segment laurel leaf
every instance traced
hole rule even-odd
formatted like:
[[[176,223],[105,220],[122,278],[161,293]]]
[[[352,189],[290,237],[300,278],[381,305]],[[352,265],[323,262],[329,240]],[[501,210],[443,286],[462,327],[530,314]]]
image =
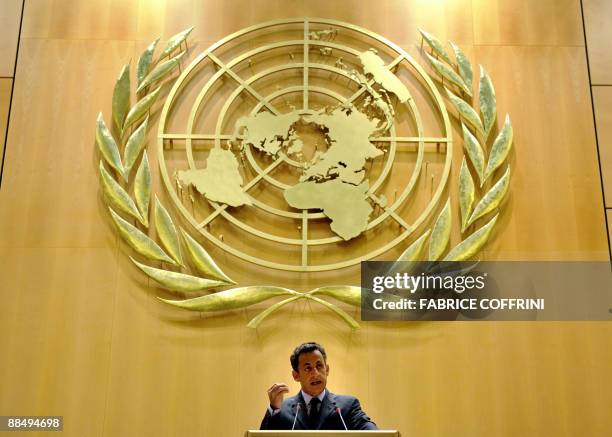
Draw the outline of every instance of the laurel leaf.
[[[145,152],[138,168],[134,182],[134,197],[136,201],[136,204],[140,212],[143,219],[143,226],[148,227],[149,206],[151,193],[151,175],[148,160],[147,153]]]
[[[431,47],[432,51],[443,59],[450,64],[453,64],[449,56],[446,52],[444,48],[442,43],[434,36],[426,32],[421,29],[418,29],[422,37],[427,43]]]
[[[461,77],[468,88],[472,90],[473,84],[473,72],[471,64],[467,57],[460,48],[460,47],[451,42],[450,43],[454,51],[460,77]]]
[[[135,251],[149,259],[165,262],[176,265],[175,261],[168,256],[157,244],[141,231],[123,219],[112,210],[112,208],[108,208],[120,234],[123,238]]]
[[[513,140],[513,131],[509,116],[506,114],[505,123],[500,133],[499,133],[492,146],[490,155],[485,172],[484,178],[485,182],[493,173],[506,159],[511,148]]]
[[[403,252],[398,259],[397,262],[412,262],[417,261],[422,251],[425,242],[431,231],[428,229]]]
[[[249,286],[245,287],[235,288],[190,299],[182,300],[169,300],[157,298],[166,303],[175,306],[194,311],[218,311],[244,308],[256,304],[274,297],[285,295],[301,295],[301,294],[289,289],[271,286]]]
[[[482,117],[484,130],[484,138],[487,139],[495,123],[497,114],[496,103],[496,97],[494,88],[491,80],[488,74],[484,68],[480,66],[479,98],[480,113]]]
[[[429,248],[429,261],[434,261],[438,260],[446,248],[449,242],[452,222],[450,202],[450,197],[446,203],[443,209],[440,213],[433,228]]]
[[[152,62],[155,49],[159,41],[159,37],[149,45],[143,52],[140,57],[138,61],[137,68],[137,86],[139,86],[148,73]]]
[[[279,309],[287,304],[304,297],[300,295],[298,296],[293,296],[285,299],[272,305],[264,310],[251,320],[247,325],[247,327],[254,329],[258,327],[264,319]]]
[[[466,161],[465,157],[463,157],[459,179],[459,202],[461,217],[461,232],[465,231],[472,208],[475,196],[475,186]]]
[[[487,241],[489,236],[498,217],[498,215],[496,215],[486,224],[473,233],[468,237],[452,249],[449,252],[444,259],[444,261],[463,261],[469,259],[475,255]]]
[[[106,199],[114,206],[121,211],[140,221],[142,223],[143,221],[142,216],[130,196],[114,179],[107,171],[104,166],[102,161],[100,161],[99,167],[101,182]]]
[[[499,180],[485,195],[476,206],[468,222],[468,226],[476,220],[494,210],[500,204],[508,190],[510,179],[510,166],[508,166],[507,170]]]
[[[472,90],[469,88],[467,86],[463,80],[452,68],[436,59],[427,53],[425,53],[433,67],[442,77],[458,87],[466,94],[470,97],[472,97]]]
[[[340,285],[335,286],[326,286],[317,288],[308,293],[313,295],[315,294],[319,294],[331,297],[345,303],[355,306],[361,306],[361,288],[356,286]]]
[[[150,93],[145,96],[134,105],[130,110],[128,114],[124,123],[123,130],[124,131],[135,122],[141,118],[149,111],[151,107],[154,103],[160,91],[161,87],[157,87],[154,91]]]
[[[462,127],[464,139],[463,145],[466,150],[469,157],[479,178],[480,184],[484,183],[484,177],[485,161],[484,152],[478,140],[469,130],[462,122]]]
[[[132,167],[138,158],[145,145],[146,132],[148,121],[148,116],[144,121],[130,136],[127,142],[124,153],[124,164],[126,175],[126,179],[129,179],[129,174]]]
[[[475,110],[467,103],[462,99],[453,94],[453,93],[446,88],[447,95],[455,107],[458,111],[461,118],[469,123],[479,134],[483,135],[483,127],[479,117]]]
[[[166,270],[154,268],[138,262],[131,257],[129,258],[147,275],[166,288],[171,290],[183,292],[194,292],[212,289],[228,285],[223,282],[205,279],[198,277]]]
[[[420,256],[425,245],[425,242],[431,231],[429,228],[402,253],[395,263],[393,263],[386,274],[388,276],[392,276],[398,273],[410,273],[415,266],[414,262],[419,260]]]
[[[145,88],[151,84],[161,79],[165,76],[169,74],[179,63],[181,59],[185,54],[184,50],[183,52],[173,58],[169,60],[159,64],[149,73],[147,75],[137,89],[137,93],[139,93]]]
[[[359,324],[348,314],[346,312],[335,305],[323,300],[309,294],[305,294],[304,297],[311,300],[315,301],[320,304],[325,306],[340,316],[351,328],[355,330],[360,328]]]
[[[96,141],[103,157],[111,167],[115,169],[124,179],[125,177],[125,172],[122,163],[118,147],[116,142],[106,125],[101,112],[99,114],[96,125]]]
[[[183,265],[180,250],[180,244],[177,231],[168,212],[159,201],[156,195],[155,197],[155,210],[154,214],[155,220],[155,225],[158,237],[164,247],[171,257],[175,260],[178,265]]]
[[[130,64],[128,63],[123,67],[117,80],[114,89],[112,101],[112,113],[115,124],[120,131],[121,129],[127,113],[130,107]]]
[[[161,54],[159,58],[160,60],[169,55],[178,47],[184,42],[193,29],[195,27],[191,27],[171,37],[168,41],[165,48]]]
[[[184,230],[180,228],[182,234],[189,254],[196,268],[200,273],[209,277],[223,281],[229,284],[235,284],[236,282],[229,278],[216,264],[204,248]]]

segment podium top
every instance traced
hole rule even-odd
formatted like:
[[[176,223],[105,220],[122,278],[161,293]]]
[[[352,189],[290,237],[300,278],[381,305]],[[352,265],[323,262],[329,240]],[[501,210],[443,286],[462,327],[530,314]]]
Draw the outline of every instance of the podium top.
[[[301,430],[297,431],[283,430],[278,431],[274,430],[248,430],[244,436],[248,437],[311,437],[321,436],[330,437],[339,437],[343,436],[360,437],[370,437],[374,436],[379,437],[399,437],[400,435],[397,430],[382,430],[360,431],[345,431],[323,430]]]

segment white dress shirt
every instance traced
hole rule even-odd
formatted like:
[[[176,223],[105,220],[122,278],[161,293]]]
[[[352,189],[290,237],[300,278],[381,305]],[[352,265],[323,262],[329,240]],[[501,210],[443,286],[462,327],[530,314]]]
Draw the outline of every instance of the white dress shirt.
[[[302,390],[301,389],[301,393],[306,405],[307,410],[307,414],[310,415],[310,407],[311,409],[310,401],[311,401],[313,397]],[[321,401],[321,405],[326,394],[326,389],[325,389],[316,397]],[[280,410],[281,409],[277,409],[273,410],[271,406],[268,406],[268,411],[269,411],[271,415],[277,414]]]

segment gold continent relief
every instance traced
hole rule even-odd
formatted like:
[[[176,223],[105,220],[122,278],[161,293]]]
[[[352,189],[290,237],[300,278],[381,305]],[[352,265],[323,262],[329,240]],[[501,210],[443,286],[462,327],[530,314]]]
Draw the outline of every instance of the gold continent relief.
[[[241,141],[241,148],[251,147],[265,154],[276,157],[280,154],[302,161],[302,172],[298,183],[284,191],[284,198],[291,207],[302,210],[309,209],[321,210],[331,221],[331,230],[346,241],[358,236],[366,229],[373,209],[368,200],[369,182],[366,178],[365,163],[384,154],[372,142],[376,137],[389,129],[393,125],[394,111],[389,94],[394,94],[402,104],[411,99],[408,90],[400,80],[390,72],[374,49],[359,54],[358,58],[364,71],[351,70],[350,75],[369,90],[370,94],[361,109],[352,104],[326,107],[309,114],[295,109],[287,113],[276,115],[269,112],[262,112],[239,119],[236,124],[234,137],[230,142]],[[239,162],[229,147],[212,149],[204,169],[181,171],[177,174],[181,182],[194,188],[209,200],[235,207],[252,205],[249,197],[242,189],[244,182],[239,171]],[[297,124],[309,125],[319,131],[324,138],[326,151],[317,150],[311,159],[305,160],[302,153],[304,143],[297,133]],[[371,80],[381,87],[375,91],[371,86]]]

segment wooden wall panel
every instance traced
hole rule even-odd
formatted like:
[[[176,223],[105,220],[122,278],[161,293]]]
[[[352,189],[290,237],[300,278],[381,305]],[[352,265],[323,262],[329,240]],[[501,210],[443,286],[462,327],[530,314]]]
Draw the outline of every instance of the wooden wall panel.
[[[104,427],[105,435],[173,435],[178,432],[193,435],[239,435],[236,406],[240,403],[237,389],[237,378],[241,371],[240,351],[241,339],[245,332],[243,317],[218,317],[205,321],[197,314],[182,314],[172,310],[155,299],[156,290],[149,288],[145,280],[125,256],[119,262],[118,292],[116,301],[107,392],[107,404]],[[134,418],[126,420],[126,415]]]
[[[114,248],[12,248],[1,247],[0,252],[0,298],[2,313],[0,328],[1,367],[0,378],[0,411],[7,415],[63,415],[66,419],[66,432],[70,435],[102,435],[103,417],[106,403],[109,362],[117,285],[117,257]]]
[[[100,83],[111,83],[110,92],[112,97],[112,84],[124,62],[134,56],[133,43],[120,41],[92,41],[25,39],[22,44],[23,49],[17,74],[20,85],[16,88],[2,184],[1,200],[11,208],[0,208],[0,245],[15,247],[107,247],[114,239],[100,212],[103,204],[100,197],[97,170],[99,161],[94,140],[95,122],[99,110],[109,113],[110,103],[108,92]]]
[[[500,47],[476,46],[476,61],[486,67],[496,87],[499,117],[509,113],[514,127],[514,147],[510,160],[513,172],[512,191],[495,238],[487,249],[487,257],[512,260],[559,259],[608,259],[607,245],[600,236],[605,234],[605,223],[601,206],[601,189],[584,49],[579,47]]]
[[[10,78],[0,79],[0,145],[1,143],[0,152],[0,162],[1,164],[4,155],[5,137],[7,126],[9,111],[10,102],[11,96],[11,89],[13,80]]]
[[[606,207],[612,207],[612,87],[599,87],[593,87],[593,100],[596,116],[599,150],[605,197],[605,203]]]
[[[129,249],[119,243],[100,197],[96,171],[99,157],[94,148],[94,123],[99,110],[109,113],[113,83],[123,63],[135,59],[149,41],[195,24],[193,43],[198,49],[230,32],[263,20],[298,14],[343,19],[372,29],[414,51],[418,44],[416,26],[461,43],[474,60],[486,66],[496,86],[501,113],[510,112],[515,128],[512,193],[485,257],[489,259],[607,259],[607,247],[583,43],[579,2],[475,1],[335,1],[140,1],[96,0],[89,2],[46,0],[26,9],[0,206],[0,414],[64,414],[66,436],[163,435],[239,436],[244,429],[257,427],[267,402],[265,390],[273,381],[286,381],[294,393],[299,388],[291,379],[287,355],[298,342],[315,339],[327,345],[331,368],[330,389],[358,395],[367,411],[382,427],[399,428],[403,435],[606,435],[612,426],[608,405],[612,404],[612,351],[608,346],[612,328],[607,323],[364,323],[363,329],[351,333],[338,318],[321,307],[302,302],[286,307],[254,331],[245,325],[264,306],[220,314],[199,315],[168,308],[155,299],[160,293],[128,260]]]
[[[12,77],[14,72],[15,62],[19,32],[22,4],[23,0],[3,0],[0,4],[0,77]]]
[[[395,422],[404,435],[537,435],[541,434],[562,435],[586,434],[604,435],[608,419],[606,413],[597,407],[598,402],[607,402],[611,396],[589,376],[593,371],[601,376],[597,380],[608,388],[612,373],[599,358],[591,360],[586,358],[610,332],[609,324],[551,323],[535,325],[531,323],[449,323],[439,322],[394,327],[398,332],[393,336],[393,327],[370,327],[368,336],[370,369],[370,409],[373,415],[390,427]],[[395,411],[395,417],[389,417],[389,411]],[[587,405],[579,401],[586,398]],[[580,411],[581,419],[575,414]]]
[[[474,44],[489,45],[525,45],[584,46],[581,17],[580,2],[575,0],[546,0],[534,2],[529,0],[508,1],[504,0],[474,0],[472,5],[474,13]]]
[[[610,42],[612,39],[612,3],[605,0],[583,0],[585,26],[587,43],[589,52],[589,56],[591,76],[592,83],[596,85],[608,84],[612,84],[612,50],[610,50]]]

